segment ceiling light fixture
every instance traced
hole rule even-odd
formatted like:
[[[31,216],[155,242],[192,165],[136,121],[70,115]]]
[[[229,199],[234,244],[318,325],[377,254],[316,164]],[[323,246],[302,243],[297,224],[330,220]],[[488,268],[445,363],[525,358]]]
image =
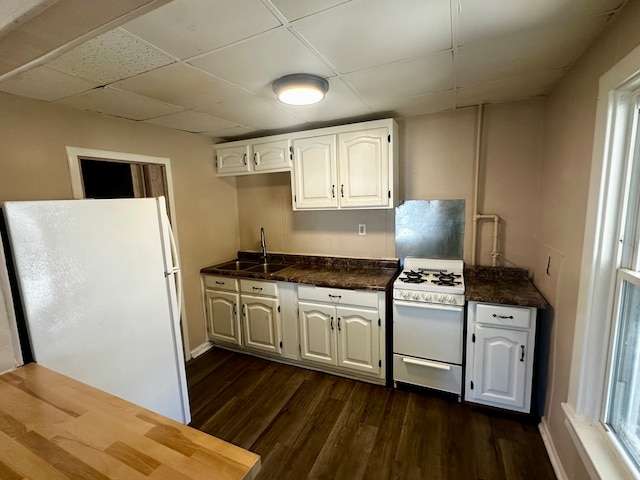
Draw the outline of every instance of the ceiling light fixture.
[[[328,81],[324,78],[313,74],[298,73],[284,76],[278,79],[273,82],[273,90],[281,102],[291,105],[309,105],[317,103],[324,99],[329,87]]]

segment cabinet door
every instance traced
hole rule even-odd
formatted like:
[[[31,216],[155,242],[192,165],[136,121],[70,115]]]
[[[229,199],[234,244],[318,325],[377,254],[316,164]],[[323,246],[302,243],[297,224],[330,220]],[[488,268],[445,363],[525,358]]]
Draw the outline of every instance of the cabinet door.
[[[226,174],[235,174],[249,172],[251,166],[249,161],[250,153],[250,148],[246,145],[240,145],[242,146],[226,147],[221,147],[216,149],[216,158],[217,172],[219,175]]]
[[[308,209],[337,208],[338,204],[337,191],[336,147],[336,135],[323,136],[294,140],[294,168],[292,177],[294,194],[294,209]]]
[[[304,302],[299,302],[299,314],[301,342],[301,357],[304,359],[324,364],[337,365],[336,350],[336,344],[334,332],[336,327],[335,308],[331,306]]]
[[[253,164],[253,168],[255,172],[281,171],[290,169],[290,144],[289,140],[282,140],[255,144],[253,146],[253,154],[252,158]]]
[[[513,330],[476,326],[475,331],[476,338],[473,359],[473,377],[474,387],[472,391],[473,399],[482,403],[496,406],[521,408],[525,407],[526,389],[526,377],[527,365],[530,360],[527,331]]]
[[[238,311],[239,295],[236,293],[206,289],[205,294],[207,311],[208,327],[208,333],[211,340],[217,342],[231,343],[237,345],[241,345],[240,327]]]
[[[346,133],[338,135],[339,153],[339,201],[341,208],[384,207],[388,207],[390,202],[389,185],[389,145],[388,138],[389,132],[387,128],[379,128]]]
[[[371,310],[357,308],[337,307],[338,351],[338,365],[343,367],[378,376],[380,371],[378,313]]]
[[[280,338],[277,320],[277,300],[272,298],[266,298],[246,295],[242,294],[242,311],[244,331],[244,346],[274,353],[280,353]]]

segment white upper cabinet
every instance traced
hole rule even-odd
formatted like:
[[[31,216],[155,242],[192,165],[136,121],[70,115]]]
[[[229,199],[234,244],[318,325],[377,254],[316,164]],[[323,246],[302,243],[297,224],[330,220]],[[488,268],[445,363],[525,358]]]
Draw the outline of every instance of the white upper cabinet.
[[[338,207],[338,198],[336,194],[337,182],[336,147],[336,135],[328,135],[294,140],[294,171],[297,172],[292,178],[294,194],[294,209],[321,209]]]
[[[261,173],[285,171],[291,171],[291,142],[287,139],[268,140],[264,139],[255,139],[253,140],[223,144],[216,147],[216,165],[218,176],[231,176],[255,173]]]
[[[216,163],[218,174],[235,175],[245,173],[249,173],[251,166],[249,162],[250,152],[250,147],[247,145],[236,145],[216,149]]]
[[[253,150],[252,160],[253,164],[253,170],[256,172],[271,172],[276,171],[289,170],[291,165],[290,160],[291,156],[290,145],[290,140],[281,140],[257,143],[252,146]]]
[[[345,208],[374,207],[387,207],[391,196],[389,186],[389,143],[390,133],[388,128],[379,128],[340,134],[338,136],[340,168],[339,172],[340,186],[340,207]]]
[[[294,159],[292,179],[293,210],[353,209],[394,208],[397,191],[397,126],[393,120],[384,120],[333,128],[334,134],[294,139]]]
[[[293,210],[374,209],[393,208],[397,205],[398,183],[398,127],[393,118],[305,131],[216,145],[216,168],[219,176],[238,175],[291,171]]]

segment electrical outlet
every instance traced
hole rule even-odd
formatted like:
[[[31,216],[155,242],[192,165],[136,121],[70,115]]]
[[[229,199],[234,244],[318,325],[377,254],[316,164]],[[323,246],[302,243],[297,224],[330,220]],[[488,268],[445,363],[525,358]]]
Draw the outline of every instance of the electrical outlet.
[[[366,235],[366,224],[359,224],[358,227],[358,234],[362,236],[365,235]]]

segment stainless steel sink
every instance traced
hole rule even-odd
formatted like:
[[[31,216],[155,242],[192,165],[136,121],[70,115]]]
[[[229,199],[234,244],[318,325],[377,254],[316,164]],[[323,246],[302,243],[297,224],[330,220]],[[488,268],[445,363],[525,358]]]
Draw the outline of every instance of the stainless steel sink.
[[[232,271],[246,270],[252,267],[261,266],[259,263],[250,261],[241,261],[237,260],[239,261],[235,261],[224,263],[225,264],[216,265],[214,268],[221,270],[234,270]]]
[[[274,273],[289,267],[290,265],[285,264],[273,263],[268,263],[264,264],[258,264],[252,267],[245,269],[248,272],[252,272],[270,274]]]

